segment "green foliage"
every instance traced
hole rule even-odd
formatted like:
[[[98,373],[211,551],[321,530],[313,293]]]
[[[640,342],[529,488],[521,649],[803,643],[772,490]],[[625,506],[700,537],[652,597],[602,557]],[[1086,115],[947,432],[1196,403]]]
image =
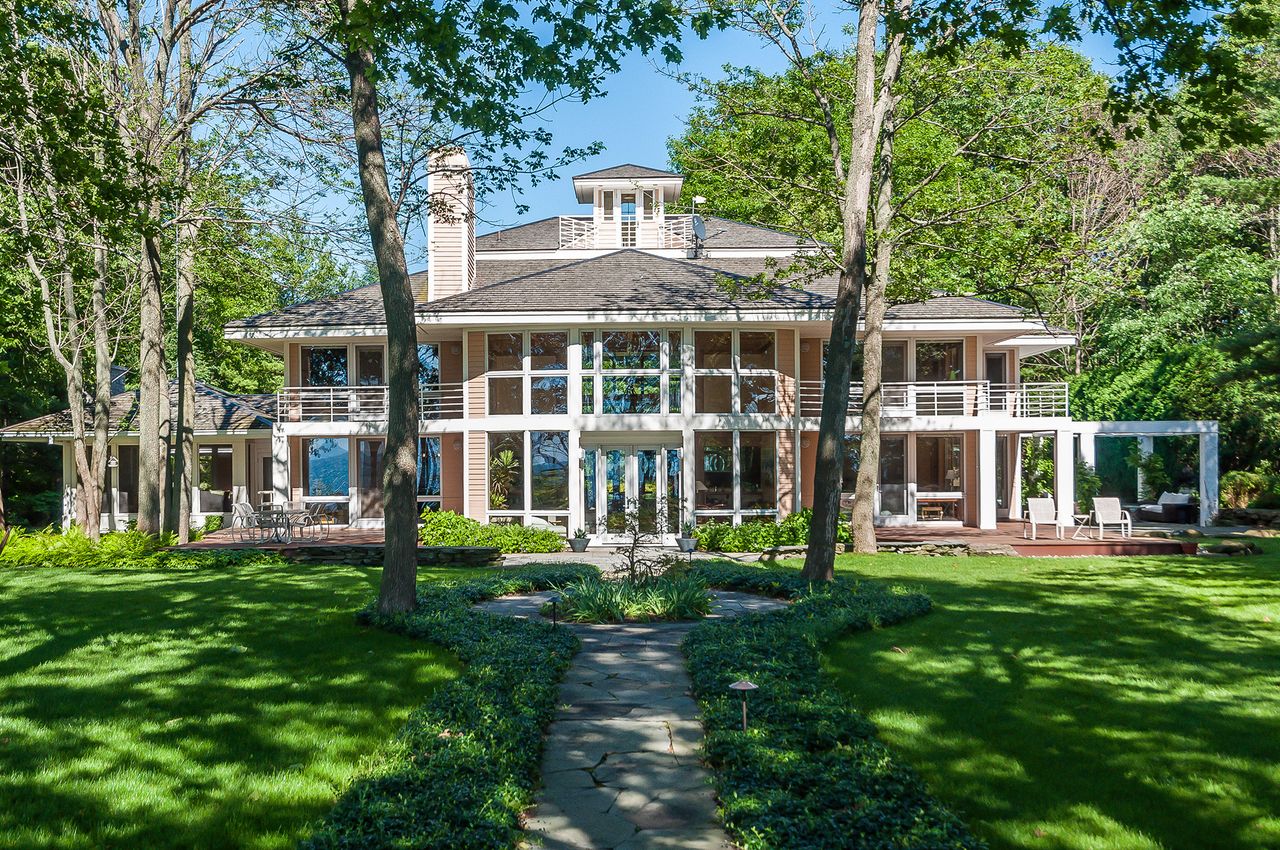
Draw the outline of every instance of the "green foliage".
[[[664,576],[653,580],[639,582],[606,580],[599,577],[588,577],[558,589],[560,600],[557,606],[559,617],[567,621],[585,623],[614,623],[627,621],[686,620],[704,617],[710,612],[711,604],[706,585],[696,577],[685,576]]]
[[[806,508],[788,515],[779,522],[764,521],[758,522],[745,522],[736,526],[727,522],[712,521],[697,526],[693,530],[693,537],[698,540],[698,548],[705,551],[726,552],[762,552],[778,546],[798,546],[807,544],[813,510]],[[837,543],[848,543],[852,541],[851,532],[846,522],[838,524]]]
[[[497,547],[505,554],[524,553],[552,553],[562,551],[565,543],[564,538],[555,530],[540,528],[531,528],[516,524],[482,524],[477,521],[452,512],[427,510],[423,512],[419,535],[420,542],[427,546],[458,547]]]
[[[1167,490],[1171,482],[1171,477],[1168,472],[1164,456],[1157,452],[1143,453],[1140,444],[1135,444],[1131,449],[1127,459],[1130,467],[1136,472],[1141,473],[1144,491],[1138,494],[1140,499],[1146,499],[1154,502],[1161,494]]]
[[[35,534],[16,527],[0,556],[0,567],[46,567],[81,570],[104,568],[133,570],[152,569],[220,569],[239,564],[284,563],[279,557],[270,553],[244,549],[211,549],[195,550],[166,548],[174,542],[172,537],[152,536],[133,530],[103,534],[97,545],[78,527],[73,526],[64,532],[51,528]]]
[[[377,757],[366,774],[346,790],[315,835],[301,845],[308,850],[348,848],[439,847],[512,847],[521,835],[521,813],[531,802],[538,781],[542,732],[555,712],[559,682],[579,644],[572,632],[541,623],[486,614],[471,609],[477,602],[500,595],[549,589],[597,574],[592,568],[573,565],[507,572],[484,579],[428,585],[419,589],[417,610],[404,615],[382,616],[372,604],[359,615],[363,622],[449,649],[466,665],[461,676],[439,690],[415,712],[392,746]]]
[[[720,563],[695,565],[691,573],[715,586],[779,595],[797,600],[784,611],[700,624],[682,643],[706,729],[705,758],[712,770],[726,828],[743,848],[827,848],[838,835],[842,846],[856,848],[983,848],[965,826],[930,795],[919,777],[875,739],[873,726],[843,697],[822,669],[819,648],[841,634],[891,625],[929,612],[930,599],[920,594],[897,591],[876,583],[841,580],[811,588],[792,570],[767,570]],[[744,678],[760,687],[749,695],[749,732],[741,730],[741,703],[728,684]]]
[[[1235,509],[1261,506],[1257,503],[1269,494],[1280,494],[1280,480],[1268,471],[1256,471],[1234,470],[1224,474],[1220,481],[1220,500],[1222,507]]]
[[[1093,499],[1101,494],[1102,488],[1102,481],[1093,466],[1077,460],[1075,472],[1075,499],[1077,504],[1083,506],[1091,505]]]

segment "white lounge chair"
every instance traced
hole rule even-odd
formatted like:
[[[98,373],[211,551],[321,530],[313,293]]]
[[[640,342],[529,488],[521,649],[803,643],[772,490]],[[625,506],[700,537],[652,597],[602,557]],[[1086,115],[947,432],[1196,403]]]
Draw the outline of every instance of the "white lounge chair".
[[[1123,538],[1132,537],[1132,523],[1130,513],[1122,509],[1120,499],[1113,497],[1093,498],[1093,508],[1094,522],[1099,531],[1099,540],[1104,538],[1105,529],[1108,525],[1119,528]]]
[[[1057,520],[1057,511],[1054,499],[1050,498],[1028,498],[1027,503],[1027,513],[1024,519],[1023,537],[1027,537],[1027,526],[1030,525],[1030,539],[1037,539],[1037,527],[1043,524],[1053,526],[1056,538],[1062,539],[1063,531]]]

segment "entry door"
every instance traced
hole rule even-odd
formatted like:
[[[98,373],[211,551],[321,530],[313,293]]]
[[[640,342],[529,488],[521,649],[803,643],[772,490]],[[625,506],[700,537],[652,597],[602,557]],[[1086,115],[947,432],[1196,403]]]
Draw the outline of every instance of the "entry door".
[[[881,521],[908,515],[907,460],[907,435],[883,435],[881,441],[879,503],[879,514]]]
[[[680,453],[678,448],[663,446],[603,446],[585,449],[584,477],[584,517],[597,517],[598,528],[587,528],[607,541],[622,541],[628,534],[628,512],[634,512],[644,533],[670,538],[677,532],[680,519]]]
[[[382,486],[385,442],[381,439],[359,439],[357,443],[357,473],[359,512],[360,518],[377,518],[383,516],[383,499]]]

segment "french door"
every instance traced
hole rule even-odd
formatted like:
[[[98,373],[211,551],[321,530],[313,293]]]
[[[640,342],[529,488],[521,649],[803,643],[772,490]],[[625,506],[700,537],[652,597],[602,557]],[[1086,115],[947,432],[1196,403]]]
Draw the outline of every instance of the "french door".
[[[603,445],[584,448],[583,483],[585,525],[588,532],[605,542],[622,542],[629,534],[629,523],[634,519],[644,534],[668,540],[679,531],[681,503],[680,493],[681,465],[679,448],[669,446]]]

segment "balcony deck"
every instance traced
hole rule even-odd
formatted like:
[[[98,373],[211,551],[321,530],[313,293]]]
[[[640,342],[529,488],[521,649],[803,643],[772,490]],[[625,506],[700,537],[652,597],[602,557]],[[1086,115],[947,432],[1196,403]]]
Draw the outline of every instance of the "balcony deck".
[[[882,384],[882,417],[908,416],[933,417],[979,416],[992,414],[1021,418],[1063,417],[1069,416],[1068,385],[1064,382],[1033,382],[1006,384],[983,381],[950,381],[946,382],[896,382]],[[820,416],[823,397],[823,382],[814,380],[803,380],[799,383],[799,406],[802,417],[815,418]],[[861,415],[864,395],[862,383],[855,383],[851,385],[847,415]]]

